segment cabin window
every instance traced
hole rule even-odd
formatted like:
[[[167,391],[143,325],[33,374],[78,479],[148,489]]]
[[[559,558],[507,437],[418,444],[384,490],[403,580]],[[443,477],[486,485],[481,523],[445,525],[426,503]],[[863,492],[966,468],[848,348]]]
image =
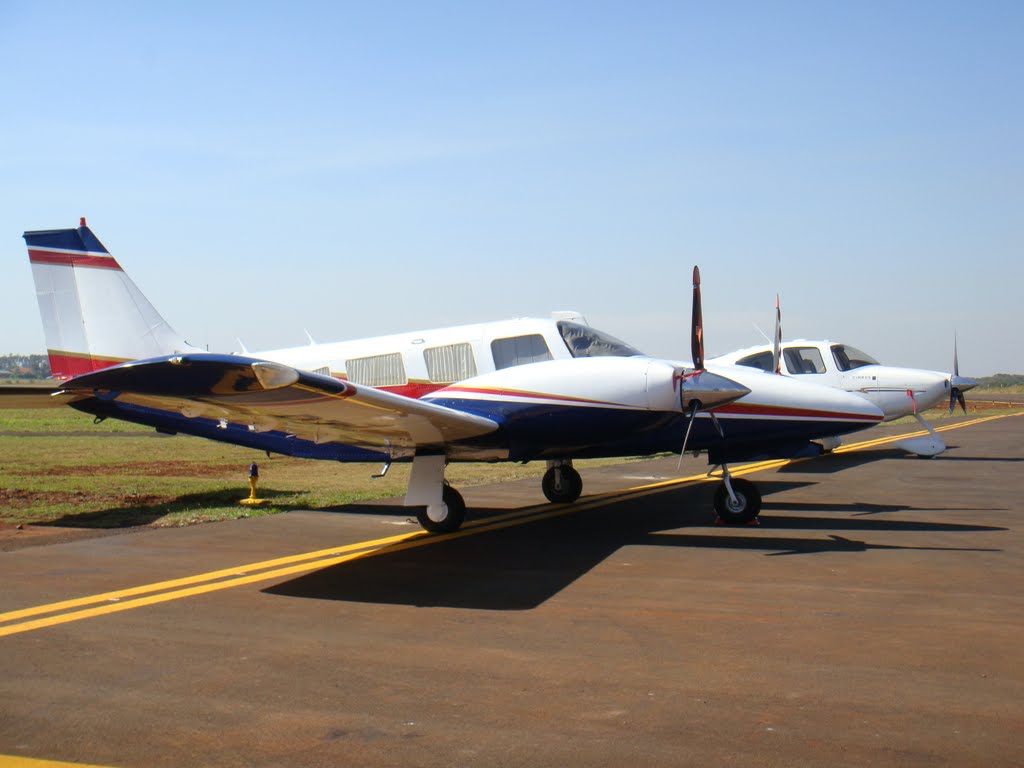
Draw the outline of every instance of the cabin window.
[[[553,359],[544,338],[539,334],[531,334],[522,336],[496,339],[490,343],[495,366],[498,370],[530,363]]]
[[[400,386],[407,383],[407,378],[401,354],[396,353],[346,360],[346,366],[347,378],[354,383],[375,387],[392,386]]]
[[[762,352],[747,356],[737,361],[737,365],[755,368],[769,373],[773,373],[773,352]]]
[[[788,369],[793,374],[822,374],[826,371],[820,351],[814,347],[790,347],[783,350]]]
[[[839,344],[836,344],[831,346],[832,353],[840,371],[848,371],[857,368],[869,365],[878,365],[879,363],[869,355],[851,346]]]
[[[467,343],[454,344],[424,349],[423,354],[430,381],[436,383],[451,383],[471,378],[477,375],[477,370],[471,344]]]
[[[583,324],[567,321],[558,321],[557,326],[559,331],[573,357],[627,357],[641,355],[639,351],[614,337]]]

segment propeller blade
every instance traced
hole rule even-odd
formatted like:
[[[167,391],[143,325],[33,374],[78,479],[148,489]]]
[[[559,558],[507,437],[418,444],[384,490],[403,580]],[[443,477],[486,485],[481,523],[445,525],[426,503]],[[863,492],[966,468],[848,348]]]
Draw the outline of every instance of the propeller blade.
[[[702,305],[700,287],[700,279],[699,268],[695,265],[693,271],[693,297],[691,331],[691,353],[695,370],[700,371],[704,370],[704,345],[702,319]]]
[[[957,404],[959,404],[965,415],[967,413],[965,397],[962,390],[955,386],[951,387],[949,407],[948,413],[951,415],[954,411]]]
[[[958,365],[957,342],[957,335],[955,330],[954,335],[954,349],[953,372],[954,376],[959,376]]]
[[[693,400],[688,415],[688,420],[687,427],[679,456],[679,460],[677,464],[677,473],[680,472],[682,459],[686,452],[686,449],[696,414],[700,407],[700,401]]]
[[[773,370],[775,374],[781,375],[781,344],[782,340],[781,321],[781,316],[779,296],[777,293],[776,300],[776,311],[775,330],[773,344]]]

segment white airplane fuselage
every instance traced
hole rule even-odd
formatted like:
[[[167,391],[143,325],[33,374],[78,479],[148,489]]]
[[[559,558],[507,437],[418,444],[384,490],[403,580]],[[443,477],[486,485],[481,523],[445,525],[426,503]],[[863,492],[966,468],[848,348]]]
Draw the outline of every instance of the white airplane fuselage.
[[[826,340],[809,340],[800,339],[782,343],[781,373],[806,381],[823,384],[862,396],[883,412],[885,422],[915,414],[948,402],[950,397],[951,375],[943,372],[883,365],[851,346]],[[712,363],[752,367],[767,371],[771,371],[772,345],[761,345],[735,351],[712,359]],[[960,389],[969,389],[975,382],[961,380],[968,383]]]

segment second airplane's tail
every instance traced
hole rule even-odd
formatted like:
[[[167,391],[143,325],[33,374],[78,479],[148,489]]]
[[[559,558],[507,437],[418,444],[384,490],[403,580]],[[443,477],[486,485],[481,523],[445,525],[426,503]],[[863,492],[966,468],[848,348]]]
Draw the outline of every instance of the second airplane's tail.
[[[64,379],[131,360],[198,350],[185,342],[160,315],[87,226],[83,217],[79,228],[25,232],[23,236],[27,244],[48,351],[52,376]]]

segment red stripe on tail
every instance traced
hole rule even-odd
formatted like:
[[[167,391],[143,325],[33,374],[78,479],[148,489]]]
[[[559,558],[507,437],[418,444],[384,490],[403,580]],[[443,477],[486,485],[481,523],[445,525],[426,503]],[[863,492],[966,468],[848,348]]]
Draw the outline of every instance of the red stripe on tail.
[[[105,268],[118,270],[122,269],[112,256],[95,254],[79,253],[57,252],[38,249],[29,249],[30,262],[34,264],[48,264],[81,267]]]

